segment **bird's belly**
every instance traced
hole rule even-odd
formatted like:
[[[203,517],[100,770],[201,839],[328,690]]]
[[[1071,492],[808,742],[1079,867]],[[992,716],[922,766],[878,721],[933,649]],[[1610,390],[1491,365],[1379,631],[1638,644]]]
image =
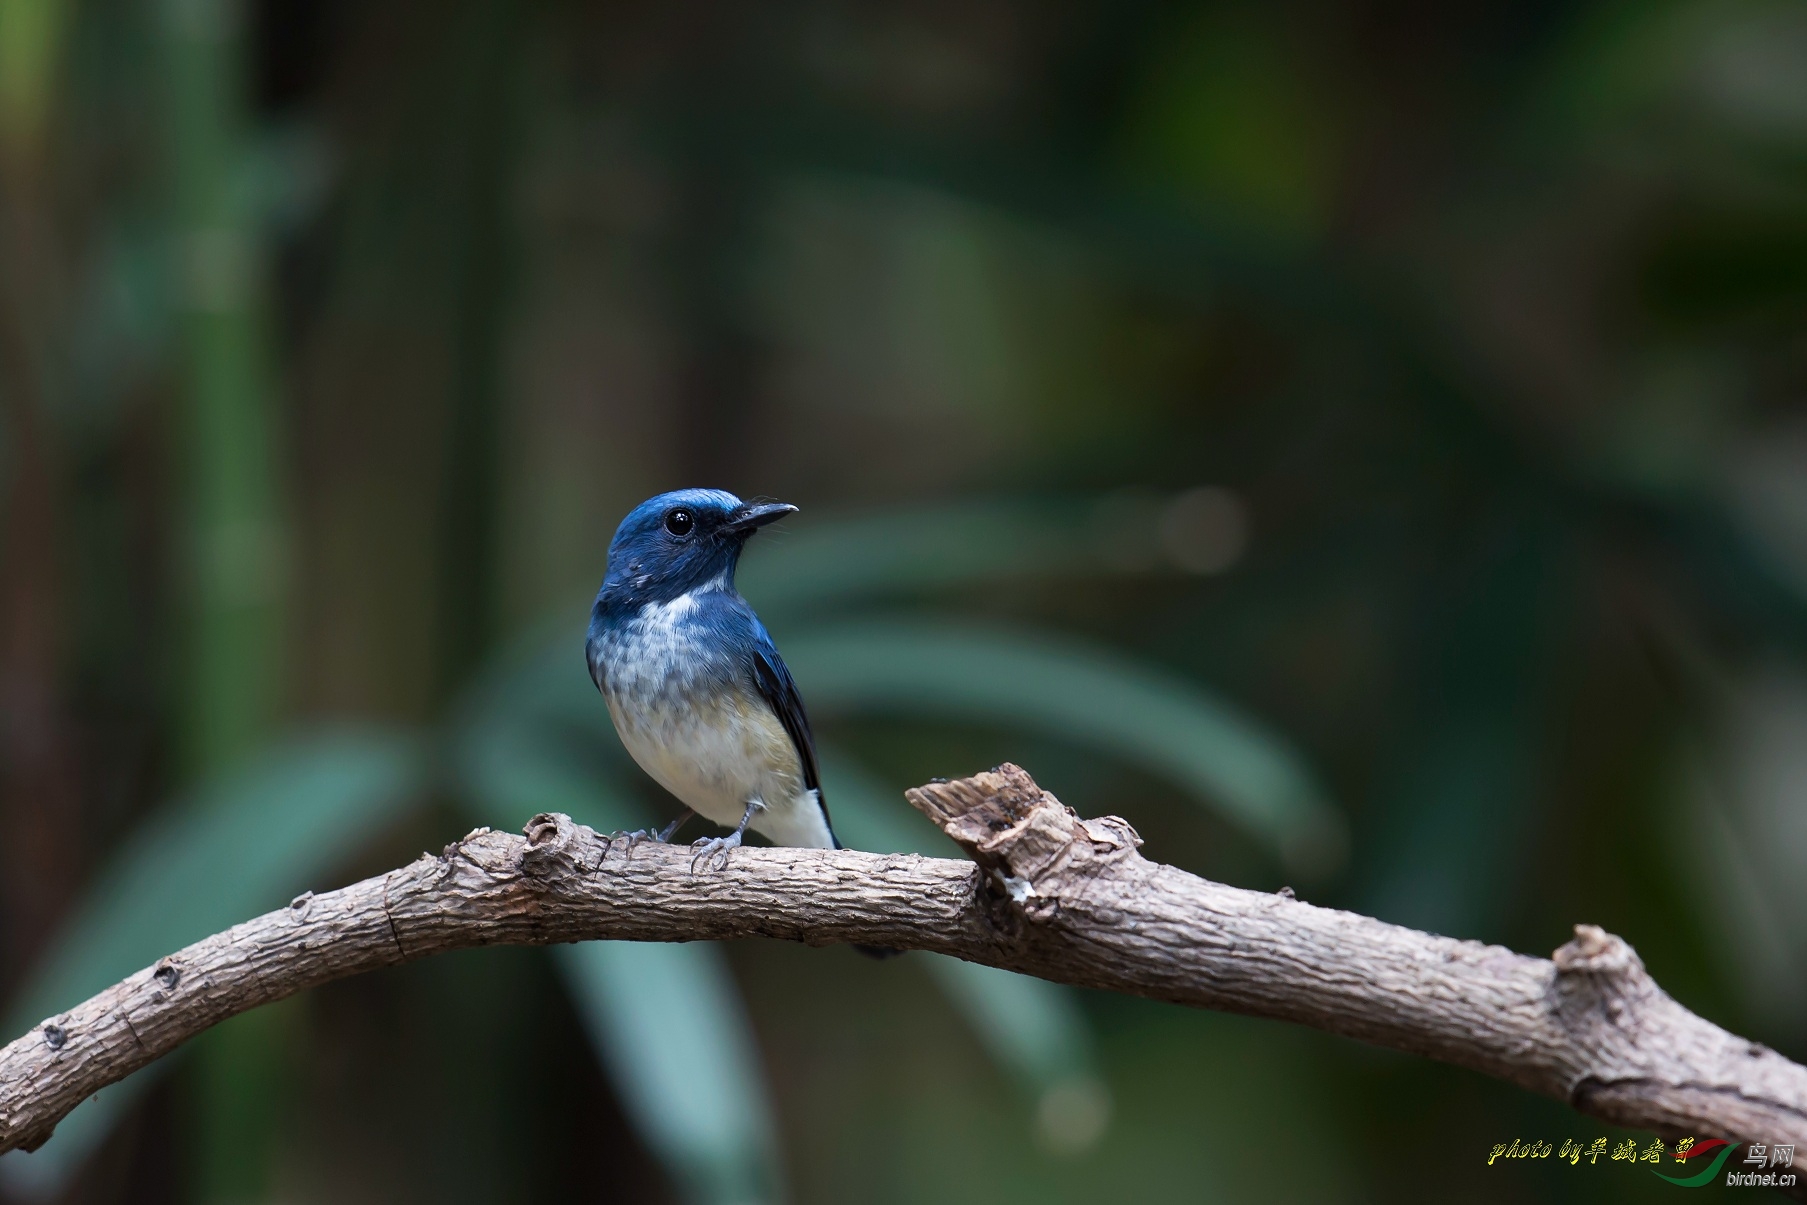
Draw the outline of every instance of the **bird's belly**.
[[[750,800],[765,805],[750,826],[780,844],[829,848],[833,844],[814,792],[804,789],[800,761],[788,735],[764,702],[733,691],[684,702],[667,696],[637,705],[610,691],[607,702],[618,733],[633,759],[666,790],[710,821],[729,828],[738,826]]]

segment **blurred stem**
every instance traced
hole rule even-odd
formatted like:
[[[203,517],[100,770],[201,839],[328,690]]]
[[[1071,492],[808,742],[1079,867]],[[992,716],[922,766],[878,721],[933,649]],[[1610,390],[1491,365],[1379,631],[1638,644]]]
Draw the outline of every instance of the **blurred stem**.
[[[185,765],[195,775],[215,771],[251,751],[273,728],[281,691],[281,599],[287,556],[279,505],[275,419],[267,367],[264,273],[256,219],[243,178],[249,116],[242,10],[233,0],[163,0],[164,117],[183,328],[186,398],[182,439],[187,497],[187,597],[192,605],[183,730]],[[265,1196],[280,1084],[272,1069],[285,1062],[290,1026],[278,1019],[250,1017],[199,1048],[196,1177],[203,1201],[246,1201]]]
[[[37,202],[36,163],[22,152],[0,164],[0,221],[6,244],[0,267],[0,446],[5,454],[0,467],[0,749],[0,823],[8,837],[0,846],[0,898],[4,898],[6,927],[0,958],[0,986],[7,987],[34,956],[67,903],[78,876],[70,854],[77,847],[61,837],[67,822],[79,814],[80,793],[67,712],[61,692],[64,600],[60,463],[44,413],[43,320],[33,323],[27,315],[42,314],[48,265],[42,252],[46,212]]]
[[[248,192],[241,184],[247,119],[240,11],[231,0],[165,0],[166,125],[183,318],[186,380],[185,436],[190,572],[186,585],[193,605],[185,732],[187,763],[197,773],[218,767],[248,751],[271,731],[280,695],[281,597],[287,556],[279,509],[275,423],[267,374],[263,263]]]
[[[295,1045],[304,1015],[299,997],[241,1014],[205,1035],[196,1043],[196,1074],[191,1084],[205,1122],[197,1137],[196,1196],[200,1201],[243,1203],[267,1198],[286,1101],[292,1098],[297,1086]]]
[[[80,782],[62,687],[64,592],[61,458],[47,417],[46,370],[59,312],[46,133],[61,50],[64,10],[59,0],[0,0],[0,823],[8,837],[0,849],[0,900],[4,901],[5,932],[0,937],[0,989],[9,990],[16,976],[35,956],[80,879],[72,854],[79,846],[60,838],[65,825],[80,813]]]
[[[474,673],[493,640],[499,584],[496,579],[501,375],[510,256],[508,199],[514,149],[519,142],[515,90],[519,7],[508,0],[478,0],[461,14],[468,27],[457,48],[463,60],[460,77],[477,83],[458,91],[462,104],[451,117],[466,134],[467,159],[463,163],[468,210],[460,248],[456,334],[450,420],[450,455],[442,500],[441,579],[446,622],[440,661],[442,698],[448,698]]]
[[[35,148],[43,138],[53,97],[55,76],[60,63],[65,25],[71,7],[60,0],[0,0],[0,137],[16,157]]]

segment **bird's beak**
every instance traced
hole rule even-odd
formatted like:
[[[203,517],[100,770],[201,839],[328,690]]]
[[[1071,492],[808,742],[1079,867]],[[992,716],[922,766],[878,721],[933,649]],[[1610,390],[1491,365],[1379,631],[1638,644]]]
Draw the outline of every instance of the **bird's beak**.
[[[732,512],[723,529],[731,534],[749,534],[757,529],[798,511],[797,507],[786,502],[745,503]]]

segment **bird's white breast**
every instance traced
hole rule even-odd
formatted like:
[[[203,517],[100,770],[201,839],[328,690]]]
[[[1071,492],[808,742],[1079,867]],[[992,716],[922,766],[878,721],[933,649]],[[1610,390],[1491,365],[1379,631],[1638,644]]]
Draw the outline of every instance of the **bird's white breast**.
[[[750,826],[782,845],[830,848],[834,844],[815,793],[804,787],[801,762],[789,736],[765,700],[752,691],[727,655],[706,640],[706,629],[689,621],[699,607],[696,598],[688,593],[668,603],[648,605],[603,641],[599,679],[616,730],[633,759],[671,794],[709,820],[728,828],[738,825],[749,800],[765,805]]]

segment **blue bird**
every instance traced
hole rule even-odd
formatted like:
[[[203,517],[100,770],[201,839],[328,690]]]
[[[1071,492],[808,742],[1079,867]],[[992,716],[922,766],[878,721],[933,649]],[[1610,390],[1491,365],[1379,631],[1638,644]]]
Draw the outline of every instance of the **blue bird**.
[[[688,809],[662,831],[631,834],[633,838],[667,841],[693,813],[734,831],[728,836],[698,840],[692,866],[705,857],[720,869],[749,827],[782,846],[839,849],[821,790],[812,733],[797,687],[760,619],[735,588],[735,570],[746,540],[758,529],[798,510],[776,502],[745,502],[725,490],[687,489],[659,495],[637,506],[621,523],[609,547],[606,575],[594,602],[586,643],[587,663],[622,742],[637,763]]]

